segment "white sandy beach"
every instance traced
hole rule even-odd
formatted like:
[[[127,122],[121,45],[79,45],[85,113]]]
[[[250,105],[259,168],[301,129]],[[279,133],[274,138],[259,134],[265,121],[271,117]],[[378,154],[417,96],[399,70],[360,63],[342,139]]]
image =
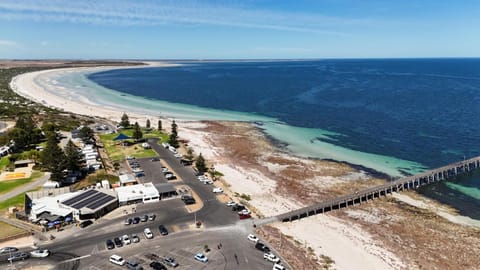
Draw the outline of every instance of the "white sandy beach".
[[[332,258],[335,262],[334,269],[405,269],[402,260],[387,250],[375,244],[373,237],[359,227],[344,223],[339,219],[326,215],[321,215],[300,220],[292,223],[275,225],[284,233],[290,235],[313,250],[318,257],[323,254]],[[184,122],[180,125],[179,132],[181,137],[189,141],[189,145],[198,153],[202,153],[207,159],[213,161],[216,168],[224,174],[224,178],[232,192],[250,194],[253,199],[249,202],[264,216],[271,216],[304,206],[299,203],[275,193],[276,182],[259,172],[228,163],[221,159],[222,149],[215,149],[208,143],[208,133],[194,129],[205,124],[197,122]],[[87,98],[73,89],[58,88],[54,85],[47,87],[39,86],[36,82],[36,77],[62,72],[67,73],[77,69],[48,70],[29,73],[20,75],[14,78],[11,83],[11,88],[20,95],[48,106],[83,115],[100,117],[113,121],[118,121],[125,110],[112,106],[100,105],[93,100]],[[126,111],[131,121],[137,121],[143,125],[147,118],[158,119],[156,115],[147,115],[133,111]],[[100,68],[80,68],[84,70],[106,70],[126,67],[102,67]],[[155,66],[170,66],[170,64],[157,64]],[[157,121],[151,121],[155,125]],[[132,68],[142,68],[136,66]]]

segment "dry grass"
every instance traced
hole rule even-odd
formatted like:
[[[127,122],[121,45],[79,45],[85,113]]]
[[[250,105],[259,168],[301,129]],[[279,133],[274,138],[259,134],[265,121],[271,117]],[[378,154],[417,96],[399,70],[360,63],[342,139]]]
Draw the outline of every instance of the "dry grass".
[[[373,213],[377,216],[384,217],[380,222],[370,222],[366,220],[353,217],[343,210],[331,214],[358,224],[376,238],[385,247],[403,259],[410,269],[477,269],[480,264],[480,230],[478,229],[454,224],[443,218],[429,211],[410,206],[391,197],[387,197],[358,206],[353,210]]]
[[[284,259],[288,262],[293,269],[303,269],[308,270],[325,269],[329,269],[324,267],[325,264],[323,260],[321,261],[317,260],[311,253],[305,251],[305,245],[294,240],[289,236],[283,234],[276,228],[269,226],[263,226],[257,229],[256,233],[262,238],[266,240],[269,244],[272,247],[281,254]]]
[[[3,222],[0,222],[0,239],[4,239],[4,238],[21,234],[25,232],[25,231],[21,229]]]

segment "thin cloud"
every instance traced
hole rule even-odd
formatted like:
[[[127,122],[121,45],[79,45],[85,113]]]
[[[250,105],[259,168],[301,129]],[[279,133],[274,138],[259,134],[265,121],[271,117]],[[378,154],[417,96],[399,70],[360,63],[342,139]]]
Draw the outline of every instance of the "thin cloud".
[[[345,32],[332,30],[336,28],[354,25],[372,25],[376,23],[368,20],[334,17],[301,13],[293,13],[264,10],[253,10],[233,4],[226,5],[220,4],[207,4],[201,1],[153,1],[141,2],[108,0],[104,1],[81,1],[47,0],[39,1],[27,0],[23,1],[1,0],[0,5],[0,19],[7,20],[26,20],[56,22],[64,22],[90,24],[125,25],[148,25],[181,24],[193,25],[202,24],[222,26],[268,29],[283,31],[307,32],[331,35],[349,35]]]
[[[15,41],[7,40],[0,40],[0,46],[15,46],[17,43]]]

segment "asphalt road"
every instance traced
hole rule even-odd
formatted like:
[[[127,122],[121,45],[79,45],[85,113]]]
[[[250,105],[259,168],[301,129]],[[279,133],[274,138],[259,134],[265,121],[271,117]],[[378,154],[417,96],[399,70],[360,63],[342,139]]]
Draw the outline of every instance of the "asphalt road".
[[[150,140],[151,146],[158,154],[186,184],[196,192],[203,202],[204,207],[195,213],[189,213],[182,201],[178,198],[170,199],[148,204],[137,204],[135,213],[112,219],[101,219],[85,229],[74,228],[69,236],[39,246],[50,249],[54,254],[44,261],[58,265],[56,269],[102,269],[119,268],[108,262],[108,257],[113,253],[130,258],[134,258],[144,263],[144,268],[150,261],[143,255],[154,252],[160,255],[169,255],[176,258],[182,266],[176,269],[271,269],[272,264],[263,260],[263,253],[255,249],[252,243],[245,238],[252,230],[252,220],[239,220],[237,214],[217,200],[211,185],[205,185],[198,181],[192,168],[188,166],[181,165],[178,159],[168,150],[157,144],[155,140]],[[105,247],[105,240],[131,233],[139,235],[141,239],[140,243],[136,243],[109,251]],[[146,175],[163,182],[160,162],[142,161]],[[128,217],[140,216],[151,213],[157,214],[156,220],[129,225],[124,225],[124,220]],[[199,263],[192,258],[194,254],[203,250],[206,243],[213,250],[206,255],[211,259],[207,264]],[[146,226],[150,228],[155,236],[153,240],[144,239],[143,231]],[[158,224],[164,224],[170,232],[169,236],[161,236],[158,229]],[[202,220],[203,226],[200,230],[190,227],[194,223],[195,215],[197,220]],[[16,262],[20,265],[26,265],[39,263],[38,259],[30,259],[23,262]],[[82,259],[72,261],[68,259],[76,256]],[[222,249],[217,249],[218,243],[222,243]]]

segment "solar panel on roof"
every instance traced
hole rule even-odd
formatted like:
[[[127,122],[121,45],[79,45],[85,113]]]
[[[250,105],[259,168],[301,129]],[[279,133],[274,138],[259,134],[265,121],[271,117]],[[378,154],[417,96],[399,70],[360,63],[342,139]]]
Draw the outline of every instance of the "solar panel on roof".
[[[87,191],[82,193],[67,200],[61,203],[71,206],[69,205],[76,203],[85,198],[92,195],[93,194],[99,192],[95,190],[89,190]]]
[[[88,205],[87,208],[94,210],[106,203],[116,198],[109,195],[107,195],[107,196],[93,203]]]
[[[85,206],[99,199],[105,195],[104,193],[98,193],[85,199],[79,202],[72,205],[70,206],[77,209],[80,209]]]

